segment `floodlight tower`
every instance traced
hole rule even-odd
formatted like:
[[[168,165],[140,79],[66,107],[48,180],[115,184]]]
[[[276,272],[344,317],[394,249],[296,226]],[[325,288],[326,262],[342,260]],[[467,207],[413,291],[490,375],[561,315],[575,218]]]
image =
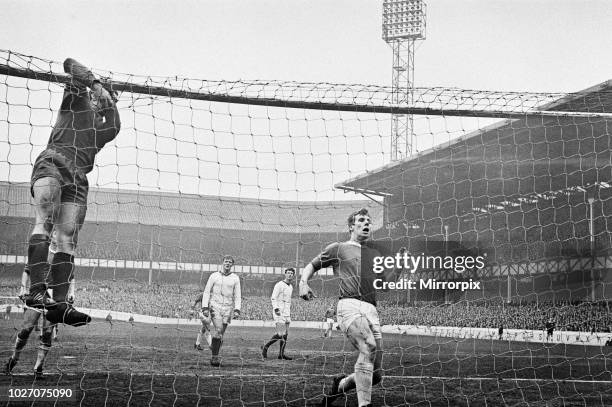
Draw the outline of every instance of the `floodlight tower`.
[[[392,86],[392,103],[396,106],[401,104],[410,105],[414,102],[414,50],[416,40],[425,40],[426,16],[426,4],[421,0],[383,0],[382,39],[392,47],[393,53]],[[392,115],[391,144],[391,162],[412,156],[414,137],[412,115]]]

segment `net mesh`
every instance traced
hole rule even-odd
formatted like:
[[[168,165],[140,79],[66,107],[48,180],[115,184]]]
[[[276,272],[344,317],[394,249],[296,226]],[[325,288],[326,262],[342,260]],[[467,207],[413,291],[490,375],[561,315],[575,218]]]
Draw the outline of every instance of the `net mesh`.
[[[412,106],[393,106],[390,87],[270,81],[217,81],[147,76],[92,70],[118,93],[122,128],[119,136],[100,151],[91,174],[87,216],[80,235],[76,263],[76,305],[96,318],[87,328],[60,327],[44,368],[57,385],[74,388],[79,404],[232,405],[309,405],[319,403],[335,375],[352,372],[356,356],[350,343],[334,328],[329,337],[322,337],[326,310],[337,303],[338,283],[330,270],[321,270],[311,285],[318,297],[306,303],[294,296],[287,352],[294,361],[261,360],[260,346],[275,333],[269,297],[285,266],[301,269],[331,242],[348,240],[346,217],[356,209],[367,206],[374,222],[375,236],[475,242],[489,251],[488,267],[468,277],[482,281],[480,290],[394,290],[379,295],[378,309],[384,332],[383,382],[373,390],[373,402],[383,405],[611,405],[609,357],[610,327],[608,265],[611,161],[609,143],[612,100],[609,82],[575,94],[485,91],[444,88],[416,88]],[[2,270],[0,311],[5,309],[0,354],[8,359],[24,317],[17,296],[33,218],[29,179],[34,161],[46,145],[68,77],[61,63],[0,50],[0,263]],[[222,368],[209,366],[210,352],[193,349],[200,322],[192,304],[226,253],[234,256],[244,298],[241,319],[231,324],[224,339]],[[391,113],[414,113],[415,157],[389,164],[391,118]],[[36,352],[33,336],[12,376],[2,382],[13,387],[29,383]],[[444,273],[421,276],[443,280]]]

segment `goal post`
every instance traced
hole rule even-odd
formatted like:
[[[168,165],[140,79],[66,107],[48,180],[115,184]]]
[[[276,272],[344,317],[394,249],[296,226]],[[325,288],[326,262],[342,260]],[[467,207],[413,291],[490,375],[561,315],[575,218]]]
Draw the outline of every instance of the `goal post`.
[[[117,137],[98,152],[89,180],[87,211],[76,254],[76,308],[91,310],[95,322],[85,328],[60,327],[58,343],[51,348],[46,370],[66,386],[74,386],[84,404],[224,404],[309,405],[320,402],[338,373],[351,373],[357,355],[335,328],[324,336],[327,310],[339,301],[338,277],[331,268],[321,270],[310,285],[317,296],[311,303],[299,300],[294,282],[287,351],[295,360],[261,360],[261,346],[276,333],[270,294],[289,266],[298,274],[331,243],[349,240],[348,215],[361,208],[369,209],[375,243],[403,240],[410,255],[424,255],[432,241],[443,253],[485,255],[487,264],[480,269],[403,271],[404,287],[377,291],[377,306],[384,337],[383,382],[372,393],[375,405],[425,404],[434,405],[485,398],[488,404],[539,405],[545,400],[611,404],[609,361],[604,346],[610,338],[610,218],[612,159],[609,143],[612,118],[612,81],[575,93],[512,92],[445,88],[415,88],[411,105],[393,105],[389,86],[254,80],[228,81],[130,74],[93,69],[105,85],[118,93],[122,128]],[[0,307],[20,304],[16,296],[34,220],[29,181],[34,161],[46,147],[66,85],[72,81],[60,62],[0,50]],[[222,269],[226,254],[232,256],[244,297],[239,321],[232,321],[224,338],[221,367],[210,367],[208,345],[193,348],[201,326],[199,311],[192,306],[212,274]],[[389,164],[392,114],[414,115],[414,156]],[[1,325],[0,355],[10,357],[20,325],[12,317]],[[24,350],[10,385],[22,383],[37,356],[32,342]],[[471,288],[435,284],[453,280]]]

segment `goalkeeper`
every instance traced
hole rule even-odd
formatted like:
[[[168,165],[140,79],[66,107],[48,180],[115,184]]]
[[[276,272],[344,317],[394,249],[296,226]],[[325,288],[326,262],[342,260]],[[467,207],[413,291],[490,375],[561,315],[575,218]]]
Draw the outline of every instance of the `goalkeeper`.
[[[74,258],[79,231],[83,224],[87,208],[88,182],[86,174],[93,169],[96,154],[109,142],[115,138],[120,129],[120,120],[114,98],[88,69],[73,59],[64,60],[64,71],[71,75],[71,82],[66,85],[59,111],[46,148],[35,161],[31,177],[31,189],[35,210],[35,224],[29,240],[28,257],[31,284],[30,293],[26,300],[27,306],[46,309],[46,318],[52,323],[64,323],[75,326],[85,325],[92,320],[89,316],[76,310],[67,300],[69,283],[74,271]],[[57,251],[49,263],[48,259],[51,231],[56,233]],[[47,274],[52,285],[53,297],[47,295]]]
[[[293,287],[292,283],[295,275],[295,268],[286,268],[284,279],[275,284],[271,298],[273,312],[273,316],[276,326],[276,333],[262,348],[262,358],[266,360],[268,350],[271,345],[280,340],[280,346],[278,359],[291,360],[293,359],[285,354],[285,350],[291,318],[290,319],[291,298],[293,291]]]
[[[226,255],[223,259],[222,271],[213,273],[209,278],[204,289],[202,300],[202,313],[204,318],[212,320],[212,334],[211,345],[212,357],[210,363],[213,366],[221,366],[219,354],[223,341],[223,337],[226,330],[232,319],[240,317],[241,301],[241,289],[240,280],[238,276],[231,271],[234,264],[234,258]]]

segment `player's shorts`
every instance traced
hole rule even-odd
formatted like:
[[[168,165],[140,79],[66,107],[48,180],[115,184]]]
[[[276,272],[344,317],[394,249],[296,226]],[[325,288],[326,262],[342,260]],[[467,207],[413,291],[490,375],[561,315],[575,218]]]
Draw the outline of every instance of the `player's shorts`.
[[[33,197],[34,195],[32,187],[37,180],[43,178],[48,177],[55,178],[60,183],[61,189],[61,202],[78,204],[86,207],[88,191],[89,187],[86,175],[80,170],[76,166],[73,162],[60,153],[52,149],[46,149],[39,155],[34,164],[31,179],[31,193]]]
[[[232,319],[233,313],[233,309],[226,307],[216,307],[212,306],[210,309],[211,320],[215,323],[219,323],[220,322],[224,324],[230,324]]]
[[[368,322],[375,339],[381,339],[382,335],[378,313],[376,307],[372,304],[357,299],[347,298],[340,299],[337,305],[337,320],[342,331],[346,333],[351,324],[357,319],[363,316]]]
[[[280,316],[273,312],[273,318],[275,323],[279,323],[284,324],[289,323],[291,322],[291,318],[290,315],[283,315],[281,314]]]
[[[326,321],[327,324],[329,325],[333,325],[334,321],[335,320],[331,318],[327,318]]]

